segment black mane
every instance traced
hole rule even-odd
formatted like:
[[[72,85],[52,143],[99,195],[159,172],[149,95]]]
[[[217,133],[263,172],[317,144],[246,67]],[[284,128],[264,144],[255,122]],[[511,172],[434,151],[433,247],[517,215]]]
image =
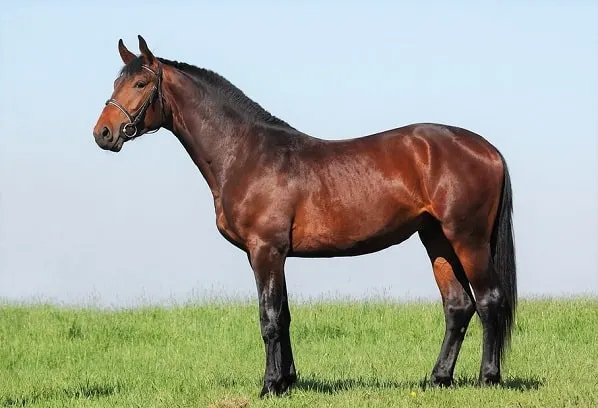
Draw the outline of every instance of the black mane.
[[[210,85],[215,88],[229,101],[241,109],[244,113],[249,115],[266,123],[278,125],[295,130],[288,123],[272,115],[257,103],[252,100],[233,84],[216,72],[182,62],[174,61],[158,57],[157,59],[162,63],[175,68],[189,75],[196,80]],[[128,63],[121,70],[119,75],[128,76],[134,75],[141,72],[144,59],[141,55]]]

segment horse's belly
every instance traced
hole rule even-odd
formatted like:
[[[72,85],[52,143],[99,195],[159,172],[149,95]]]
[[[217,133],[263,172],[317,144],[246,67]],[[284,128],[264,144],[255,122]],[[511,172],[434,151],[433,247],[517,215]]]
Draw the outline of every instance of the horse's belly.
[[[329,209],[325,210],[314,208],[296,216],[292,231],[292,256],[302,257],[339,256],[350,256],[364,254],[378,251],[406,240],[417,230],[420,223],[419,212],[412,208],[402,207],[398,205],[375,205],[365,203],[358,207]]]

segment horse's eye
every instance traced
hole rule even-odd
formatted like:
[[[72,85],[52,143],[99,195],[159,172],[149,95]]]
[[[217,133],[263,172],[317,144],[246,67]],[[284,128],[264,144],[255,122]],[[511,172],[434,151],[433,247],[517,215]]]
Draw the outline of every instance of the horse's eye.
[[[146,83],[141,81],[137,81],[134,86],[136,88],[141,88],[145,87]]]

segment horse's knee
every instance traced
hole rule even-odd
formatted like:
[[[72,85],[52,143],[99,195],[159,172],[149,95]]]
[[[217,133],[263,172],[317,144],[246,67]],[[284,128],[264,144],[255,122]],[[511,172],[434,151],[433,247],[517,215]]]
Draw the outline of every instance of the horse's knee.
[[[261,319],[261,331],[262,337],[265,342],[270,341],[274,341],[278,340],[281,336],[283,325],[281,319]]]

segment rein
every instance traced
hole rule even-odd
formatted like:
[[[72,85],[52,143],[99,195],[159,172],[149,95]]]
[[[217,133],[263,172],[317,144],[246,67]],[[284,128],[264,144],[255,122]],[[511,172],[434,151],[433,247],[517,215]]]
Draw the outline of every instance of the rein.
[[[159,64],[157,72],[145,65],[142,65],[142,68],[148,70],[156,76],[156,80],[149,94],[135,115],[130,114],[123,105],[113,98],[106,101],[105,105],[111,104],[116,107],[128,118],[129,122],[122,125],[119,134],[125,139],[131,139],[138,135],[138,124],[143,121],[147,110],[153,101],[157,93],[161,108],[161,115],[164,116],[164,112],[162,102],[162,92],[161,88],[162,76],[162,69]],[[158,129],[155,130],[147,133],[155,133]]]

